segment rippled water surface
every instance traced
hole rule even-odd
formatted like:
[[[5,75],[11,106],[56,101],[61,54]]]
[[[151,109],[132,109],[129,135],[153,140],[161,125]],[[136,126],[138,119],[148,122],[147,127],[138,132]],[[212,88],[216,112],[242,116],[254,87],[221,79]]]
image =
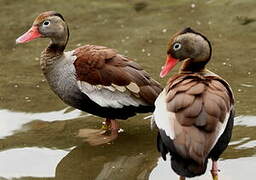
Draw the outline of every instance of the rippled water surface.
[[[100,128],[102,119],[71,108],[62,103],[49,88],[41,72],[39,65],[39,57],[48,40],[36,40],[28,44],[15,46],[14,40],[30,27],[35,17],[40,13],[47,10],[54,10],[63,14],[70,27],[71,36],[67,49],[71,50],[83,44],[93,44],[102,45],[117,49],[121,53],[135,59],[156,79],[164,85],[167,79],[160,79],[158,75],[161,67],[164,62],[167,41],[172,34],[185,27],[190,26],[206,35],[212,43],[213,49],[213,56],[208,66],[211,70],[225,78],[233,88],[236,98],[236,113],[235,126],[232,139],[229,147],[222,156],[220,162],[220,179],[227,180],[255,179],[256,155],[256,73],[256,59],[255,55],[256,43],[256,0],[225,0],[221,1],[213,0],[198,1],[194,0],[157,0],[140,1],[122,0],[97,1],[81,0],[62,1],[40,0],[12,1],[4,0],[0,2],[0,20],[1,24],[0,39],[0,169],[0,180],[48,180],[52,179],[65,180],[93,180],[148,179],[153,180],[178,179],[171,169],[169,161],[162,161],[155,147],[155,138],[156,132],[150,130],[149,125],[148,114],[140,115],[120,123],[124,131],[114,143],[100,146],[91,146],[84,142],[83,138],[78,136],[79,129],[88,128]],[[209,169],[204,176],[191,179],[204,180],[211,179]]]

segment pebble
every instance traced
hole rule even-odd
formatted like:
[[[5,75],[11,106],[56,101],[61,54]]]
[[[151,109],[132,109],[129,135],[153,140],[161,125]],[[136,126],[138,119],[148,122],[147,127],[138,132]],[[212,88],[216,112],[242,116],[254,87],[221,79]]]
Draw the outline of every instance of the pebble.
[[[162,32],[165,33],[167,32],[167,29],[163,29]]]

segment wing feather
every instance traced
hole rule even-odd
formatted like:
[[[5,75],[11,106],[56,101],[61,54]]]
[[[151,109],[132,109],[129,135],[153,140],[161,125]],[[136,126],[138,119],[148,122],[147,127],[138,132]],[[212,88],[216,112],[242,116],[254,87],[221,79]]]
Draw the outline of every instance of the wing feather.
[[[203,163],[205,159],[208,155],[227,125],[227,121],[231,111],[233,110],[233,94],[228,84],[223,80],[217,76],[206,76],[199,74],[181,74],[173,77],[173,79],[170,79],[165,91],[163,91],[165,98],[162,98],[166,107],[166,114],[169,114],[169,118],[164,118],[160,119],[156,112],[154,112],[155,121],[158,128],[163,129],[170,135],[177,152],[184,158],[191,158],[199,163]],[[160,103],[160,102],[155,105],[157,110]],[[160,121],[170,121],[164,123]],[[163,126],[168,124],[168,128]],[[174,114],[171,117],[170,114]]]
[[[83,93],[84,93],[92,100],[104,107],[122,108],[124,106],[140,106],[138,105],[152,106],[155,100],[159,94],[162,90],[162,89],[159,83],[151,78],[148,73],[143,70],[140,65],[129,59],[119,54],[115,50],[100,46],[87,45],[82,47],[78,48],[74,51],[74,56],[76,56],[76,60],[74,62],[74,66],[76,71],[78,86]]]

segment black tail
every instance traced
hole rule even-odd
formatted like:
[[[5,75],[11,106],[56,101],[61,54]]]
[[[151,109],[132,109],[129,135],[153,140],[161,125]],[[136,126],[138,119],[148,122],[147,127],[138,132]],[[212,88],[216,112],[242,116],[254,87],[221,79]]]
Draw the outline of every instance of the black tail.
[[[193,160],[189,159],[186,159],[177,154],[177,153],[171,139],[167,139],[169,140],[168,146],[166,146],[161,137],[160,133],[158,133],[157,138],[157,148],[160,153],[161,153],[163,159],[166,160],[166,153],[167,155],[170,151],[171,157],[171,166],[172,168],[178,175],[186,177],[193,177],[201,175],[205,173],[207,166],[208,159],[206,159],[204,164],[202,165],[199,164]]]
[[[163,159],[166,160],[166,154],[169,152],[167,148],[164,144],[162,140],[159,132],[158,131],[157,140],[157,148],[158,150],[161,154]]]
[[[208,159],[206,159],[205,163],[201,165],[196,162],[193,160],[189,159],[185,159],[178,155],[172,155],[171,160],[171,166],[172,168],[178,175],[188,177],[193,177],[201,175],[205,173],[207,167],[207,163]]]

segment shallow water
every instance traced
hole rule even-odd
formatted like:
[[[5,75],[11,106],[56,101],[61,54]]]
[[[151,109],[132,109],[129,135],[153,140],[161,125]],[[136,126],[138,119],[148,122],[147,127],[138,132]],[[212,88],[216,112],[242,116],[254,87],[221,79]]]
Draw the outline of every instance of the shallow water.
[[[15,45],[14,40],[30,27],[35,17],[41,12],[48,10],[56,10],[63,14],[70,27],[71,35],[67,49],[73,49],[86,43],[108,46],[116,49],[121,53],[137,60],[152,76],[163,84],[168,79],[160,79],[158,75],[161,67],[164,62],[167,40],[175,32],[185,27],[190,26],[206,35],[213,44],[213,55],[212,60],[209,64],[209,69],[222,76],[229,82],[233,89],[236,97],[236,115],[234,133],[229,147],[222,156],[220,162],[220,179],[231,180],[239,180],[243,178],[255,179],[256,155],[256,100],[255,96],[256,76],[256,58],[254,54],[256,47],[255,39],[256,25],[256,2],[252,0],[225,0],[221,1],[211,0],[200,1],[192,0],[171,1],[161,0],[157,1],[151,0],[146,1],[114,0],[105,1],[73,0],[65,3],[61,1],[39,0],[13,1],[1,0],[0,5],[0,21],[2,25],[0,33],[0,53],[1,57],[0,72],[0,180],[38,180],[42,179],[75,180],[94,179],[98,180],[141,179],[157,180],[161,179],[178,179],[171,169],[169,161],[163,162],[155,148],[155,131],[151,131],[149,127],[149,119],[143,119],[150,114],[140,115],[120,123],[124,131],[114,143],[98,146],[91,146],[84,142],[83,138],[76,136],[81,128],[100,128],[102,119],[68,107],[57,98],[49,88],[40,70],[38,58],[42,49],[47,45],[47,40],[37,40],[25,45]],[[195,179],[211,179],[209,169],[205,175]]]

